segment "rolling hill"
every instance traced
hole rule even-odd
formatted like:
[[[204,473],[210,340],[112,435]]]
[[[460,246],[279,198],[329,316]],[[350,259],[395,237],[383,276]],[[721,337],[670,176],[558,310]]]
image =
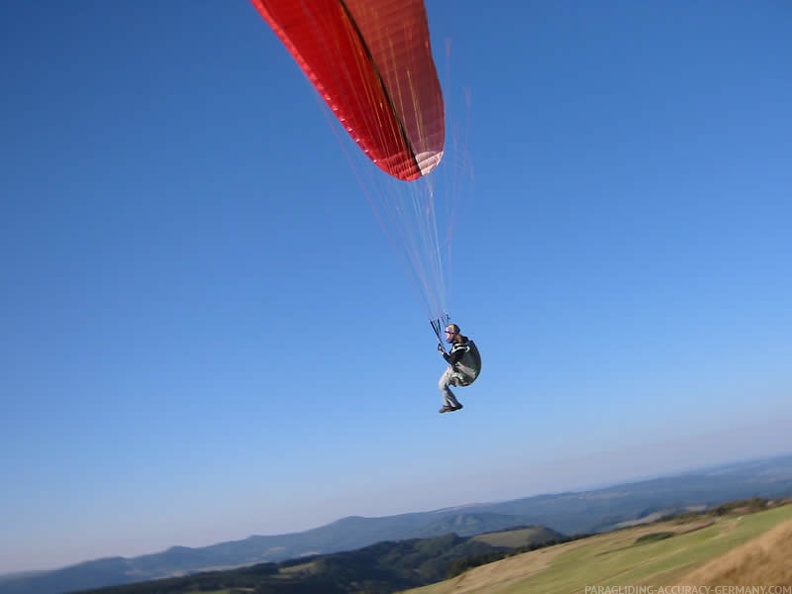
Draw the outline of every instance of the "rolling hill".
[[[743,516],[739,511],[719,516],[692,516],[598,535],[514,556],[478,567],[445,581],[402,592],[407,594],[555,594],[625,592],[632,586],[634,592],[659,592],[662,585],[672,592],[682,592],[670,587],[682,585],[699,587],[709,585],[762,586],[780,585],[792,587],[792,566],[789,562],[792,547],[792,503]]]
[[[776,458],[746,462],[586,491],[533,496],[511,501],[470,505],[465,507],[376,518],[350,517],[305,532],[267,536],[255,535],[245,539],[196,548],[174,547],[162,552],[131,558],[113,557],[91,561],[52,571],[0,579],[0,594],[60,594],[67,591],[131,583],[216,569],[240,567],[261,563],[273,563],[306,556],[356,550],[379,542],[433,537],[451,533],[464,537],[497,531],[516,526],[544,526],[559,533],[571,536],[609,531],[628,525],[637,525],[689,509],[710,507],[726,501],[751,497],[783,497],[792,495],[792,455]]]

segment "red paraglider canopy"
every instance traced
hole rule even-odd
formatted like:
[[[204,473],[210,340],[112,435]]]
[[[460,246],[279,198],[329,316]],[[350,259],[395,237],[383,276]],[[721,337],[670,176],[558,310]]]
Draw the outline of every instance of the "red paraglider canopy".
[[[445,136],[443,97],[431,51],[428,23],[423,0],[250,0],[258,11],[270,25],[353,139],[379,168],[398,179],[410,181],[429,173],[442,159]]]

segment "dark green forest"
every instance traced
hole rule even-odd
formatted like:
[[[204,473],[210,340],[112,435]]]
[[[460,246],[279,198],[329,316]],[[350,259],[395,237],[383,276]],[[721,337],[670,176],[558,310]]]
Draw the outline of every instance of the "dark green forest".
[[[79,594],[190,594],[202,592],[226,592],[230,594],[344,594],[363,592],[371,594],[384,594],[429,584],[452,577],[472,567],[494,561],[511,555],[570,540],[562,535],[516,547],[495,547],[470,537],[460,537],[454,534],[439,537],[380,543],[354,551],[309,557],[278,563],[265,563],[235,570],[204,572],[192,575],[85,591]],[[548,535],[543,531],[538,531],[536,535]]]

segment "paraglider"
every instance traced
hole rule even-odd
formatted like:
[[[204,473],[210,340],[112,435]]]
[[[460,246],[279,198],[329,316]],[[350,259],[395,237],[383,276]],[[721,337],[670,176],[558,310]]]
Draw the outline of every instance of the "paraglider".
[[[444,399],[444,406],[438,411],[442,413],[453,412],[463,409],[463,405],[458,401],[450,386],[462,387],[471,385],[477,378],[481,370],[481,358],[476,343],[463,334],[457,324],[449,324],[445,329],[446,342],[452,345],[450,351],[446,353],[442,343],[438,344],[438,349],[448,364],[448,367],[441,377],[438,385]]]
[[[387,232],[409,265],[411,279],[424,303],[431,325],[444,353],[457,366],[458,347],[454,344],[449,356],[443,350],[441,335],[449,320],[445,300],[444,250],[450,250],[450,238],[441,238],[438,229],[433,173],[441,163],[445,150],[445,105],[432,53],[428,20],[423,0],[250,0],[257,11],[270,26],[352,140],[381,172],[373,182],[378,188],[380,220],[388,224]]]

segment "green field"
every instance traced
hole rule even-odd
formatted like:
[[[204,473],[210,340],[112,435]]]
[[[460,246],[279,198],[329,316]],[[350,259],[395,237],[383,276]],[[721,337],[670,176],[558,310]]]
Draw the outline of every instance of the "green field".
[[[548,538],[540,539],[536,538],[542,536],[548,531],[541,527],[527,527],[524,528],[484,534],[473,536],[471,540],[482,542],[497,547],[510,547],[515,548],[524,547],[538,541],[547,542]]]
[[[254,588],[227,588],[223,590],[213,590],[209,591],[205,590],[195,590],[192,592],[185,592],[185,594],[235,594],[243,592],[249,592],[252,594],[257,590]]]
[[[708,519],[698,518],[686,522],[670,521],[613,532],[520,555],[477,568],[444,582],[409,591],[414,594],[444,594],[468,592],[485,592],[493,594],[556,594],[585,593],[586,586],[654,586],[669,585],[694,569],[786,521],[792,520],[792,504],[742,516],[734,515]]]

